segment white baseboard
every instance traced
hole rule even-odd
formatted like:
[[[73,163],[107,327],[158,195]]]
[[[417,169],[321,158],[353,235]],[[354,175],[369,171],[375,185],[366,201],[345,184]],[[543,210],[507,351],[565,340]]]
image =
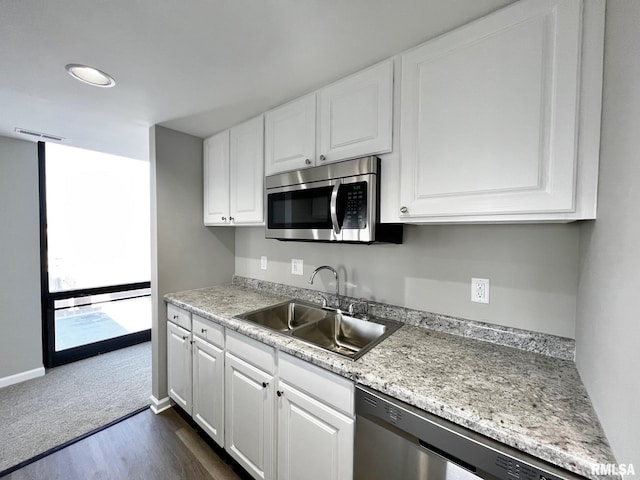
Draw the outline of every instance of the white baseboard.
[[[158,414],[172,407],[171,399],[168,396],[160,400],[159,400],[153,395],[151,395],[150,400],[150,407],[154,414]]]
[[[45,370],[42,366],[37,368],[16,374],[1,378],[0,379],[0,388],[19,383],[35,378],[40,377],[45,375]]]

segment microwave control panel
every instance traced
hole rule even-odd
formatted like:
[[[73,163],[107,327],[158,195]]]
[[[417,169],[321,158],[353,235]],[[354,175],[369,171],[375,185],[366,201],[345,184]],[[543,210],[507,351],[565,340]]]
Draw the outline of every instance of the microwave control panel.
[[[341,187],[342,198],[344,213],[344,219],[342,224],[342,228],[349,229],[361,229],[366,228],[367,210],[367,182],[356,182],[358,183],[344,184]]]

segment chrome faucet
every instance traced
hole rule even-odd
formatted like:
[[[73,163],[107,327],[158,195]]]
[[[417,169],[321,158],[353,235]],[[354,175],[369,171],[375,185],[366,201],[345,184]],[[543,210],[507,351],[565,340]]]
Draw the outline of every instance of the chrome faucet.
[[[340,303],[339,282],[339,278],[338,274],[336,270],[330,266],[323,265],[317,268],[313,271],[309,280],[309,284],[313,284],[313,281],[317,273],[321,270],[325,269],[330,270],[334,274],[336,281],[336,291],[337,305],[337,309],[341,308],[340,307]]]

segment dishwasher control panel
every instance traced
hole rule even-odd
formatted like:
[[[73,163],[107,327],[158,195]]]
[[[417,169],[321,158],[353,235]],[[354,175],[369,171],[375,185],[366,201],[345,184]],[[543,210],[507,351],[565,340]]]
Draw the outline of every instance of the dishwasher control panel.
[[[561,478],[526,463],[505,455],[497,454],[495,464],[496,470],[492,473],[497,474],[498,477],[505,480],[556,480]]]

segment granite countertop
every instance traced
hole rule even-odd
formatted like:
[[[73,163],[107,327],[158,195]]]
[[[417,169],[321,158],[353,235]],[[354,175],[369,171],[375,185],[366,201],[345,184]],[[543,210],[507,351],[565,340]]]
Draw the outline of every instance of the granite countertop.
[[[490,343],[413,326],[405,325],[358,360],[352,361],[295,339],[233,317],[242,313],[284,301],[291,298],[229,285],[164,295],[166,301],[350,379],[561,467],[589,478],[605,478],[591,474],[591,464],[616,462],[573,362]]]

